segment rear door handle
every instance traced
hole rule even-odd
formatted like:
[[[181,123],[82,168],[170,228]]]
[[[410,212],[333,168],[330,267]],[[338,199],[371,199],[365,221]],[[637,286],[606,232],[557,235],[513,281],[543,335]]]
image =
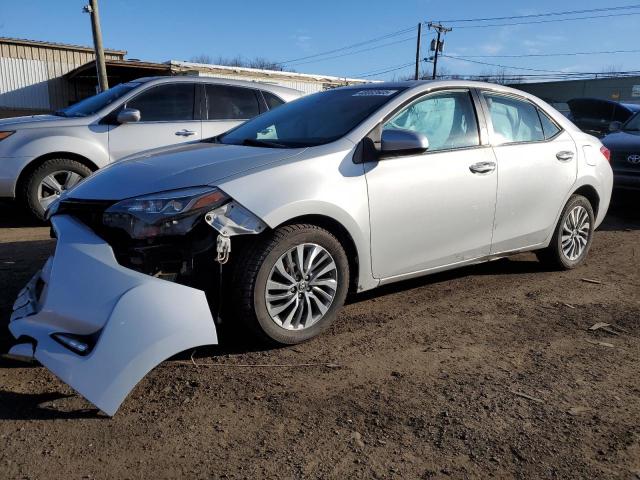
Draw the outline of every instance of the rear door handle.
[[[574,156],[574,152],[570,151],[561,151],[556,154],[556,158],[560,161],[565,162],[572,160]]]
[[[477,162],[479,163],[472,164],[469,168],[472,173],[478,174],[482,174],[489,173],[495,170],[496,166],[496,162]]]
[[[195,135],[196,133],[195,131],[187,130],[188,129],[185,129],[175,132],[175,135],[180,136],[188,137],[189,136]]]

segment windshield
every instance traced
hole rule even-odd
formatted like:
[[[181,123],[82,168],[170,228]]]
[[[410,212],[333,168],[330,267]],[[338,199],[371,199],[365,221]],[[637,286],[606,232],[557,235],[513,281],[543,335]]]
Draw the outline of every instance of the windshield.
[[[83,117],[94,114],[106,106],[112,103],[141,84],[140,82],[126,82],[118,85],[110,89],[76,103],[54,113],[57,115],[67,117]]]
[[[285,104],[247,122],[217,139],[220,143],[278,148],[289,148],[313,146],[328,143],[338,139],[345,135],[400,92],[403,88],[386,89],[371,87],[330,90],[307,96],[290,103]]]
[[[637,113],[629,119],[623,126],[622,129],[626,131],[640,131],[640,113]]]

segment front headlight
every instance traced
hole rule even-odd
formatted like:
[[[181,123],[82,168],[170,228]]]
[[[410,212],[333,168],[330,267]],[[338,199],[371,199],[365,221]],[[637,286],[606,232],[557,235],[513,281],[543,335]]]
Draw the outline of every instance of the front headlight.
[[[108,208],[103,215],[103,224],[109,227],[124,229],[133,239],[141,239],[172,235],[183,235],[189,232],[206,212],[216,208],[229,201],[229,197],[223,192],[216,188],[208,187],[195,187],[184,189],[162,192],[124,200]]]

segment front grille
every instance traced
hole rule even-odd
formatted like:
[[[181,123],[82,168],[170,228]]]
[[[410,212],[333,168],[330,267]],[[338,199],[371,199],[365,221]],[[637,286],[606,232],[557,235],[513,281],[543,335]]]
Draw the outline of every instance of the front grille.
[[[640,155],[640,151],[630,151],[628,152],[612,152],[611,156],[612,162],[611,161],[613,168],[618,167],[624,170],[640,170],[640,163],[632,163],[627,160],[630,155]]]
[[[194,257],[215,247],[216,241],[215,231],[203,221],[199,222],[191,232],[183,236],[160,237],[145,239],[133,239],[122,229],[104,226],[103,215],[105,211],[118,201],[106,201],[66,199],[60,203],[57,214],[64,214],[72,216],[84,224],[110,245],[119,264],[142,273],[175,277],[177,274],[192,270]]]

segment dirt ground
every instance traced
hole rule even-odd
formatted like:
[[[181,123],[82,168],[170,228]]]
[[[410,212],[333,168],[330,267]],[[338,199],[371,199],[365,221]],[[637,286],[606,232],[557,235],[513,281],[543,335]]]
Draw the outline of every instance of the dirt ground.
[[[0,359],[0,478],[337,478],[523,478],[640,479],[640,214],[637,197],[613,209],[597,234],[585,266],[569,272],[544,272],[532,253],[404,283],[354,297],[327,334],[298,347],[261,350],[240,340],[228,340],[220,347],[197,350],[193,366],[188,352],[159,366],[134,389],[114,418],[108,419],[43,368]],[[0,205],[0,317],[5,323],[16,293],[53,250],[47,228],[29,225],[13,207]],[[11,340],[4,324],[0,330],[0,346],[5,352]],[[599,321],[614,325],[613,333],[588,328]]]

